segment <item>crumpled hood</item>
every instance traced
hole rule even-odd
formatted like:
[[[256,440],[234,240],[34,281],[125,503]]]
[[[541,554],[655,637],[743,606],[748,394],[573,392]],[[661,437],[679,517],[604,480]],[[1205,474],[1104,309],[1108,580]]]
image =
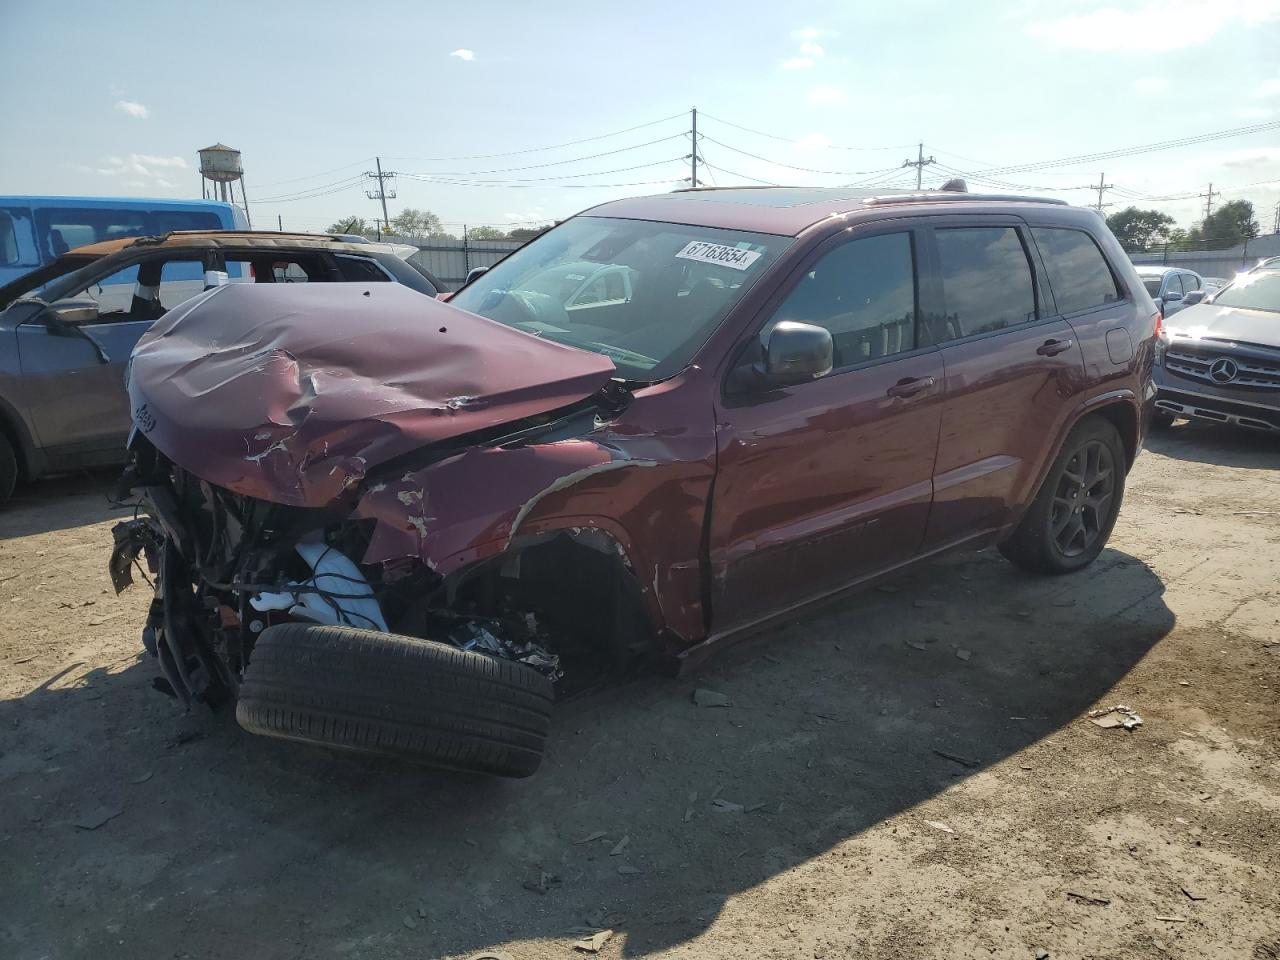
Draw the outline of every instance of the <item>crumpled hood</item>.
[[[324,506],[361,481],[369,469],[415,448],[570,405],[597,392],[616,372],[609,358],[543,340],[424,296],[396,283],[320,283],[316,284],[233,284],[213,290],[169,312],[137,344],[130,364],[129,391],[135,425],[172,461],[204,480],[248,496],[296,506]]]
[[[1174,314],[1166,323],[1171,333],[1201,339],[1227,340],[1276,347],[1280,347],[1280,315],[1273,312],[1207,304],[1196,304]]]

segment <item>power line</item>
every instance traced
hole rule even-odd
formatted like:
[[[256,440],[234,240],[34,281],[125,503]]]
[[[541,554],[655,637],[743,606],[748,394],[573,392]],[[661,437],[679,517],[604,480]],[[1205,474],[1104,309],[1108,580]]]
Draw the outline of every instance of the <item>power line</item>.
[[[799,138],[789,137],[773,134],[710,115],[703,111],[703,117],[746,132],[778,141],[795,144]],[[819,145],[825,149],[834,149],[854,151],[880,151],[897,150],[909,148],[910,144],[886,146],[844,146],[828,143]]]
[[[708,141],[736,153],[777,166],[802,172],[825,175],[846,176],[861,176],[872,175],[886,172],[885,169],[865,171],[854,171],[828,170],[804,167],[775,160],[738,148],[709,136],[702,135],[700,139]],[[887,169],[892,170],[899,169],[896,167]]]
[[[658,166],[676,161],[684,161],[690,157],[685,155],[621,168],[574,174],[562,174],[546,177],[518,178],[501,178],[483,181],[464,173],[453,174],[443,173],[438,174],[428,173],[403,173],[399,175],[412,179],[427,182],[445,182],[442,178],[455,177],[489,183],[521,183],[544,182],[604,175],[630,171]]]
[[[588,155],[550,162],[487,170],[471,171],[427,171],[422,174],[427,176],[440,175],[475,176],[509,172],[516,172],[533,169],[539,169],[570,164],[626,152],[678,139],[684,138],[687,134],[679,133],[673,135],[652,140],[630,146]]]
[[[598,141],[681,118],[685,114],[679,113],[674,115],[640,124],[620,130],[552,145],[528,148],[491,154],[450,156],[433,158],[413,157],[390,157],[395,160],[410,160],[420,162],[446,162],[462,160],[488,159],[554,150],[569,146]]]

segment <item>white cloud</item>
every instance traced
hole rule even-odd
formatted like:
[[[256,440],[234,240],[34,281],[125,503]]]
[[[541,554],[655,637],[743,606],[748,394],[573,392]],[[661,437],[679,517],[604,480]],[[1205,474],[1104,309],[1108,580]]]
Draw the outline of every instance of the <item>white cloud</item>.
[[[813,66],[815,62],[812,58],[806,57],[791,57],[781,62],[780,67],[785,70],[789,70],[806,69]]]
[[[793,39],[805,41],[813,41],[824,35],[827,32],[811,27],[797,29],[792,31],[791,35]]]
[[[158,156],[145,154],[131,153],[127,157],[113,156],[103,157],[93,171],[103,176],[132,178],[127,182],[136,185],[139,178],[161,187],[170,188],[176,185],[164,177],[169,171],[189,169],[187,161],[182,156]]]
[[[1154,2],[1149,1],[1131,7],[1101,6],[1087,12],[1033,22],[1024,27],[1026,33],[1055,46],[1100,52],[1149,53],[1188,48],[1205,44],[1225,28],[1239,24],[1256,25],[1280,18],[1280,0],[1169,0]]]
[[[138,102],[121,99],[114,104],[114,109],[136,119],[144,120],[149,118],[150,112],[146,106]]]
[[[827,84],[820,84],[810,88],[806,95],[807,102],[814,105],[832,105],[844,102],[847,98],[846,92],[841,88]]]
[[[821,57],[824,53],[824,48],[815,42],[807,41],[800,44],[799,50],[802,55],[813,57]]]
[[[1169,82],[1167,78],[1156,76],[1138,78],[1133,83],[1133,88],[1137,93],[1145,95],[1154,95],[1162,93],[1168,88]]]
[[[1280,162],[1280,149],[1272,148],[1260,148],[1256,149],[1245,149],[1234,151],[1224,156],[1221,162],[1224,167],[1245,169]]]
[[[466,48],[460,48],[451,52],[449,55],[468,62],[475,60],[475,52]]]
[[[1276,96],[1280,96],[1280,78],[1272,78],[1263,82],[1259,87],[1256,95],[1263,98]]]
[[[811,27],[808,27],[792,31],[792,38],[799,41],[797,54],[781,61],[779,65],[783,70],[798,70],[812,68],[825,54],[825,48],[815,41],[818,37],[831,35],[830,32]]]

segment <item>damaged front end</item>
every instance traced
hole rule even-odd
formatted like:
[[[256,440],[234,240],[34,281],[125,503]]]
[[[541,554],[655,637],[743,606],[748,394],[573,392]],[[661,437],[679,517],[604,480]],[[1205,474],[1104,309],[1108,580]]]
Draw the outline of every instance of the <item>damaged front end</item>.
[[[482,664],[492,660],[534,673],[563,695],[653,650],[660,578],[685,622],[699,622],[700,573],[692,564],[642,558],[619,519],[629,508],[664,535],[675,557],[696,556],[701,520],[689,507],[709,481],[711,446],[706,436],[628,434],[620,420],[635,398],[613,380],[608,359],[551,344],[395,288],[378,290],[378,302],[356,289],[312,293],[224,287],[191,312],[173,311],[138,345],[129,384],[136,428],[122,488],[139,499],[139,516],[116,526],[110,571],[118,592],[140,571],[155,589],[142,640],[161,665],[157,686],[188,704],[238,701],[266,637],[284,637],[297,673],[338,662],[327,644],[338,634],[358,653],[403,640],[375,675],[415,667],[421,641],[454,650],[435,671],[448,678],[452,669],[494,697],[519,696],[520,673],[491,677]],[[410,703],[374,708],[383,727],[372,736],[400,744],[420,734]],[[693,522],[663,525],[654,465],[668,465],[669,496]],[[300,727],[296,718],[266,733],[333,743],[338,724]],[[266,674],[279,659],[267,658],[255,680],[263,712],[289,679]],[[432,761],[508,773],[526,761],[507,764],[435,757]],[[347,331],[354,322],[374,344],[357,352]],[[677,418],[683,414],[660,394],[649,405]]]

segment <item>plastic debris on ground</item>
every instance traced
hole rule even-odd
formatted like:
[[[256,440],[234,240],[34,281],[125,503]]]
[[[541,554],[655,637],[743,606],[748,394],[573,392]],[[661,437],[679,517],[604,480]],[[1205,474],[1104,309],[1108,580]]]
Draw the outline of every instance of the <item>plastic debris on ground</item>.
[[[1118,704],[1111,707],[1091,711],[1088,715],[1091,723],[1104,729],[1121,728],[1132,731],[1143,724],[1142,718],[1131,708],[1122,704]]]
[[[577,941],[573,945],[574,949],[584,952],[593,953],[598,953],[613,935],[613,930],[603,930]]]
[[[696,688],[693,694],[693,702],[699,707],[732,707],[732,699],[724,694],[704,688]]]

